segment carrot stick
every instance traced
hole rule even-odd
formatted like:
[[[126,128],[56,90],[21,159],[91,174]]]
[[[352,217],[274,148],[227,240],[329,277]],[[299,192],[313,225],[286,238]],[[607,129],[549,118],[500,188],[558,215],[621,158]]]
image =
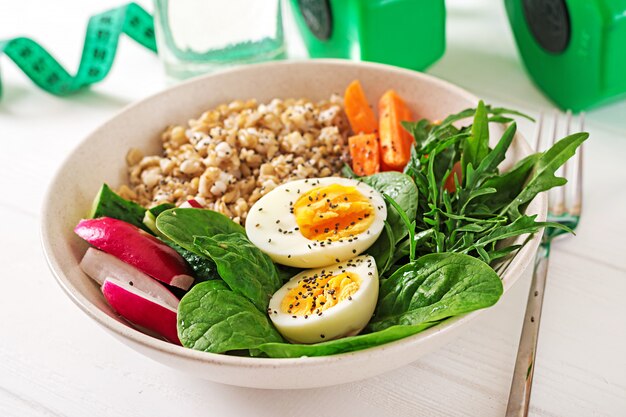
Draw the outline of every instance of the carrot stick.
[[[345,111],[354,134],[364,133],[368,134],[376,132],[378,125],[373,111],[368,102],[361,85],[358,80],[354,80],[346,89],[344,97],[344,103]]]
[[[380,121],[379,128],[381,152],[381,161],[383,170],[392,170],[401,171],[409,161],[412,147],[414,140],[410,133],[403,128],[401,121],[411,121],[411,112],[401,97],[393,90],[388,90],[381,98],[379,102],[379,111]]]
[[[354,172],[359,176],[366,175],[371,175],[380,171],[379,141],[375,134],[360,134],[349,137],[349,148],[352,159],[352,167]]]
[[[462,170],[461,165],[458,160],[453,166],[447,178],[446,177],[444,188],[451,194],[456,192],[456,187],[455,178],[456,176],[456,181],[460,184],[462,180]]]

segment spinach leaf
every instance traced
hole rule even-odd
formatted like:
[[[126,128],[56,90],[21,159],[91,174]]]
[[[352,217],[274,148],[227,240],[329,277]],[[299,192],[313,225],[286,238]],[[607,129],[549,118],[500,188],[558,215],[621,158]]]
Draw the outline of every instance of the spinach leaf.
[[[280,281],[284,283],[285,282],[289,280],[299,273],[302,272],[302,269],[294,267],[287,266],[285,265],[275,264]]]
[[[367,253],[373,257],[374,257],[377,267],[379,275],[382,275],[389,267],[394,254],[394,250],[396,246],[396,241],[391,227],[388,221],[385,221],[382,233],[370,248],[367,249]]]
[[[373,332],[310,345],[281,343],[269,343],[258,346],[251,354],[258,356],[297,358],[303,356],[319,356],[336,354],[359,350],[391,342],[418,333],[435,325],[447,318],[493,305],[499,298],[502,293],[502,284],[496,273],[487,265],[478,259],[458,254],[435,254],[425,256],[399,269],[389,278],[383,281],[377,314],[369,325]]]
[[[439,322],[430,322],[417,325],[403,325],[393,326],[379,332],[347,337],[335,340],[313,344],[268,343],[258,346],[257,349],[251,351],[252,356],[268,356],[274,358],[296,358],[304,356],[312,357],[330,355],[360,350],[388,343],[420,332],[438,323]]]
[[[220,276],[233,291],[244,296],[254,304],[260,311],[265,312],[270,299],[276,290],[280,288],[282,283],[277,270],[269,256],[264,253],[250,242],[245,236],[239,233],[218,234],[211,237],[207,236],[197,236],[194,240],[194,244],[197,251],[213,260],[217,266],[217,270]]]
[[[217,271],[217,267],[213,261],[209,258],[202,256],[183,248],[167,238],[161,238],[162,241],[172,248],[182,256],[192,270],[194,278],[196,278],[196,282],[207,281],[205,280],[221,279]]]
[[[342,168],[341,173],[343,177],[353,179],[358,179],[359,177],[352,169],[348,164],[344,164],[344,166]]]
[[[389,206],[393,207],[396,211],[400,217],[405,227],[408,232],[409,238],[409,248],[410,246],[409,257],[411,262],[414,260],[416,243],[415,238],[415,231],[416,225],[415,220],[411,221],[410,222],[409,217],[405,211],[400,207],[398,203],[393,200],[389,195],[383,193],[383,196]]]
[[[396,270],[393,275],[383,281],[380,288],[379,298],[375,315],[368,327],[373,331],[380,331],[395,325],[419,325],[423,323],[433,322],[493,305],[500,297],[503,291],[501,280],[491,267],[477,258],[455,253],[442,253],[426,255]]]
[[[204,256],[194,244],[194,236],[212,236],[217,234],[232,233],[238,233],[245,236],[245,231],[243,227],[237,224],[224,215],[211,210],[192,208],[176,208],[162,212],[157,218],[156,223],[157,229],[164,235],[178,245],[189,251],[193,252],[197,255]]]
[[[177,325],[179,338],[183,346],[197,350],[216,353],[221,353],[236,350],[249,350],[268,342],[279,342],[283,340],[270,322],[266,314],[259,311],[249,300],[230,290],[224,282],[216,280],[201,283],[196,285],[181,299],[178,309]]]
[[[157,214],[156,227],[163,241],[175,250],[183,257],[194,272],[194,277],[199,281],[211,280],[219,278],[217,267],[212,260],[196,248],[193,242],[195,236],[203,236],[224,233],[236,233],[245,234],[244,229],[222,214],[209,210],[193,208],[180,208],[168,209],[166,205],[161,205],[149,210],[151,214]]]
[[[150,233],[154,233],[143,223],[143,220],[146,209],[138,204],[123,198],[114,192],[107,184],[103,184],[94,200],[91,211],[89,215],[90,218],[109,217],[124,221],[142,229]]]
[[[541,154],[536,164],[535,169],[524,188],[514,200],[502,210],[503,213],[508,212],[514,219],[521,215],[520,210],[535,197],[538,193],[549,190],[551,188],[564,185],[566,182],[565,178],[555,176],[556,170],[575,154],[577,148],[588,138],[589,134],[583,132],[570,135],[560,140],[548,150]]]
[[[385,194],[392,198],[405,212],[410,222],[414,221],[417,213],[418,191],[413,179],[406,174],[390,171],[388,172],[383,172],[360,178],[360,180],[369,185],[382,194]],[[396,241],[398,241],[407,235],[408,231],[405,226],[398,212],[388,204],[388,208],[387,221],[390,225]]]

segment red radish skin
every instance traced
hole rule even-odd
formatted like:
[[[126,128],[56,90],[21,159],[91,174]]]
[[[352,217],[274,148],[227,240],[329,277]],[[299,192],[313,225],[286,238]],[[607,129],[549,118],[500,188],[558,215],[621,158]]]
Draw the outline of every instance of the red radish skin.
[[[141,291],[159,300],[171,308],[177,309],[179,302],[178,298],[173,294],[164,286],[151,277],[140,271],[136,268],[120,260],[114,256],[94,248],[88,248],[80,263],[81,270],[101,285],[104,283],[105,279],[110,278],[129,284]]]
[[[177,333],[177,310],[163,304],[155,298],[126,283],[113,279],[107,278],[102,286],[102,292],[109,305],[121,316],[132,323],[157,333],[173,343],[180,344]]]
[[[107,217],[81,220],[74,230],[76,234],[97,248],[118,258],[145,273],[164,283],[186,290],[192,285],[194,279],[190,274],[184,259],[174,250],[143,230],[123,221]]]
[[[204,208],[197,200],[193,199],[189,199],[180,205],[179,208],[200,208],[200,209]]]

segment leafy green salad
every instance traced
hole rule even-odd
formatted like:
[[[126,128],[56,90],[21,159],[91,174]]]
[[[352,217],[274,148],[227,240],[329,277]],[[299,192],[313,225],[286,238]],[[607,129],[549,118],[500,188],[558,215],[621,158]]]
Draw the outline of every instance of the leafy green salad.
[[[83,271],[99,283],[109,305],[122,317],[147,332],[194,350],[257,357],[286,358],[339,354],[377,346],[413,335],[451,318],[494,305],[504,292],[500,275],[530,238],[547,226],[564,228],[556,224],[537,221],[537,216],[524,213],[529,203],[540,193],[566,183],[554,174],[587,138],[588,133],[576,133],[559,140],[551,149],[524,157],[504,173],[499,168],[516,134],[515,116],[528,117],[515,111],[480,104],[476,108],[468,109],[437,122],[424,119],[415,122],[401,121],[403,131],[388,140],[401,146],[405,132],[410,140],[402,170],[392,164],[403,157],[395,150],[386,164],[384,158],[373,161],[370,153],[352,153],[362,164],[346,165],[341,177],[312,178],[287,182],[269,192],[250,208],[244,227],[192,200],[180,207],[165,204],[147,209],[122,198],[104,184],[95,200],[91,215],[78,223],[74,231],[91,245],[80,264]],[[353,132],[365,146],[393,130],[385,130],[382,119],[379,132]],[[502,136],[490,147],[489,124],[505,124]]]

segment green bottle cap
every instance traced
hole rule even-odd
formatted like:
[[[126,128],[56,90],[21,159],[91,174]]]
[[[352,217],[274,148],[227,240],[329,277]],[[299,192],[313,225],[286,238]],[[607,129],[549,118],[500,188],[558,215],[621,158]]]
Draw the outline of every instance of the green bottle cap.
[[[506,9],[522,59],[531,77],[540,89],[561,108],[578,111],[626,97],[626,0],[505,0]]]
[[[442,56],[445,50],[445,6],[442,0],[291,0],[292,9],[298,26],[311,57],[324,57],[347,58],[384,63],[416,70],[424,70]]]

